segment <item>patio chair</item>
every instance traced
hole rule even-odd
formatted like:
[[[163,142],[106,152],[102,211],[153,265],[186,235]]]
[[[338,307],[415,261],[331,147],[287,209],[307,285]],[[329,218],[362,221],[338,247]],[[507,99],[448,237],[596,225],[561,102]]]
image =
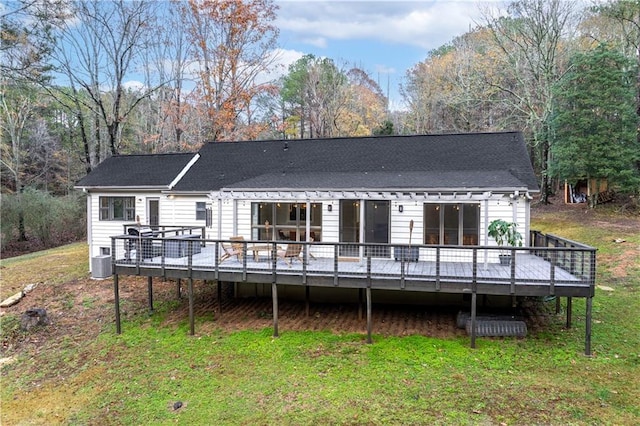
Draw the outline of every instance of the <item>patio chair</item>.
[[[233,236],[235,237],[230,237],[231,243],[220,243],[224,251],[220,259],[220,263],[236,255],[237,261],[242,261],[244,252],[244,243],[243,245],[244,238],[241,236]]]
[[[277,253],[278,257],[287,263],[287,260],[290,268],[294,259],[300,260],[300,257],[302,248],[302,244],[289,244],[285,250],[279,250]]]

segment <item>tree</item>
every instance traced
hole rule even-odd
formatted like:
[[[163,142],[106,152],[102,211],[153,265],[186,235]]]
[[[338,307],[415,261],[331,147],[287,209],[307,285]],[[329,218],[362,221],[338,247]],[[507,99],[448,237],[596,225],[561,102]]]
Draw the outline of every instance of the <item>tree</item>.
[[[212,140],[232,139],[237,136],[244,118],[243,135],[250,138],[258,134],[262,127],[252,123],[252,103],[258,95],[271,88],[271,84],[259,82],[261,74],[268,71],[274,59],[272,52],[277,39],[278,29],[274,24],[277,7],[271,0],[250,0],[246,1],[224,0],[190,0],[181,8],[185,27],[191,37],[193,53],[198,65],[197,92],[204,107],[204,115],[207,120],[207,136]]]
[[[346,74],[338,68],[331,58],[318,58],[310,54],[304,56],[289,67],[289,73],[284,77],[281,91],[281,95],[290,115],[298,118],[299,124],[298,132],[299,137],[304,138],[306,133],[311,138],[333,137],[340,133],[338,123],[340,116],[344,111],[347,103],[349,86]],[[294,120],[290,120],[292,125]]]
[[[576,54],[572,59],[570,70],[555,87],[556,99],[554,103],[555,113],[552,121],[553,139],[552,151],[553,157],[552,170],[559,178],[584,178],[607,179],[610,185],[618,186],[623,191],[639,192],[640,184],[640,172],[637,167],[640,156],[640,145],[636,137],[638,122],[635,112],[635,84],[633,63],[618,52],[601,43],[594,50]],[[592,194],[589,206],[594,207],[597,202],[597,194]]]
[[[493,86],[507,95],[511,108],[521,112],[526,118],[526,130],[530,135],[534,164],[541,176],[541,202],[546,204],[551,193],[549,174],[550,144],[549,125],[553,102],[553,86],[562,76],[565,70],[566,50],[569,46],[566,42],[577,20],[576,7],[573,1],[559,0],[518,0],[509,4],[506,11],[508,15],[485,13],[486,24],[503,54],[497,58],[506,72],[511,74],[506,78],[509,84],[505,85],[503,75],[491,82]]]
[[[85,158],[88,171],[109,155],[117,155],[120,151],[123,126],[138,104],[153,93],[158,87],[145,87],[134,90],[127,90],[126,81],[140,64],[140,53],[153,42],[148,24],[153,16],[153,3],[147,2],[118,0],[104,1],[91,0],[74,3],[72,11],[75,19],[64,22],[58,26],[56,36],[60,38],[52,55],[54,65],[57,71],[68,78],[67,85],[72,89],[52,90],[52,94],[77,118],[81,125]],[[103,135],[106,135],[106,145],[103,144]]]
[[[51,35],[52,27],[68,17],[68,0],[49,0],[45,2],[33,0],[8,0],[3,2],[3,6],[0,10],[0,74],[5,78],[20,78],[32,81],[46,81],[48,77],[49,66],[47,62],[47,57],[51,49],[52,40]]]
[[[195,62],[188,56],[191,49],[188,33],[183,30],[183,20],[180,14],[180,4],[176,2],[164,2],[159,8],[160,16],[153,16],[154,20],[149,22],[155,43],[151,43],[141,53],[143,58],[144,82],[145,87],[161,86],[153,95],[143,101],[132,124],[136,126],[135,131],[136,145],[146,152],[166,152],[195,149],[202,143],[203,137],[197,130],[199,126],[189,125],[189,117],[195,109],[190,101],[190,92],[188,88],[191,76],[189,69]]]
[[[640,0],[616,0],[610,1],[606,4],[597,6],[594,10],[603,16],[616,23],[620,34],[622,34],[624,42],[622,46],[623,50],[628,57],[635,57],[636,67],[637,71],[636,78],[636,114],[640,120]],[[640,142],[640,130],[637,135]]]
[[[346,73],[348,88],[345,108],[345,112],[341,114],[337,121],[338,133],[342,136],[368,136],[374,133],[375,129],[381,127],[386,117],[387,103],[387,99],[379,86],[365,71],[355,66]]]
[[[409,126],[417,133],[444,132],[482,132],[518,128],[523,128],[523,114],[512,106],[507,90],[513,90],[516,83],[505,68],[503,54],[488,28],[478,27],[429,53],[428,58],[408,71],[401,92],[409,106],[407,118]]]

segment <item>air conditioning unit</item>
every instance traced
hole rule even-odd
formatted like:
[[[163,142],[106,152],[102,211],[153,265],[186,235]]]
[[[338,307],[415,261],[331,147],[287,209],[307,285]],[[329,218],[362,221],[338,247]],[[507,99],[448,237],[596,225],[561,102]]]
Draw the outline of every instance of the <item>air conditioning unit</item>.
[[[111,255],[100,255],[91,258],[91,266],[92,278],[97,279],[102,279],[110,277],[112,273]]]

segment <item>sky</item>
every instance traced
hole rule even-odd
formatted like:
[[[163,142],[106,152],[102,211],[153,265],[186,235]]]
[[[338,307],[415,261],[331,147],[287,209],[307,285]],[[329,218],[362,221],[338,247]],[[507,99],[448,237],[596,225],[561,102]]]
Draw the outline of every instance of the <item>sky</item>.
[[[338,66],[358,66],[368,73],[389,96],[391,109],[401,108],[401,99],[398,88],[404,78],[406,71],[427,57],[428,52],[449,42],[454,38],[467,32],[481,22],[480,2],[468,0],[396,1],[357,0],[343,1],[275,0],[279,8],[276,24],[280,31],[280,62],[286,66],[306,54],[333,59]]]

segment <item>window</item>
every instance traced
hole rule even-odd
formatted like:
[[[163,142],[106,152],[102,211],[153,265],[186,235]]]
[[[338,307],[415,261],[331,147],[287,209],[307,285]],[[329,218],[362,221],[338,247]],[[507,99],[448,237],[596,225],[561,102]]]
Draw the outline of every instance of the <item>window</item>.
[[[307,216],[306,203],[252,203],[252,239],[257,240],[283,240],[306,241],[306,229],[307,225],[306,220]],[[310,236],[315,241],[320,241],[321,228],[322,222],[322,203],[312,203],[309,214],[310,218]]]
[[[195,219],[198,220],[207,220],[206,202],[196,202]]]
[[[116,220],[131,221],[135,220],[135,197],[99,197],[99,220],[107,221],[110,220]]]
[[[425,244],[453,245],[478,245],[478,240],[479,220],[480,216],[479,211],[480,205],[476,203],[446,204],[424,204],[424,240]]]

